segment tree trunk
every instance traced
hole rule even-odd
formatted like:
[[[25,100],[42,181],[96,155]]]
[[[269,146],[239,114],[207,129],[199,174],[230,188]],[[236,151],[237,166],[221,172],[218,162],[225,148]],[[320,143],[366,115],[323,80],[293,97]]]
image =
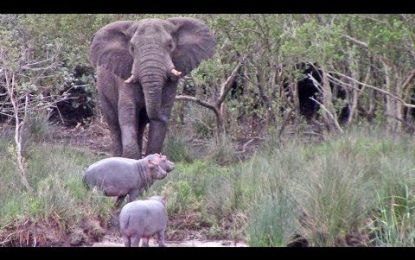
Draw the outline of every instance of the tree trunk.
[[[342,130],[337,120],[337,116],[332,100],[332,91],[331,91],[327,75],[326,74],[326,70],[323,68],[321,68],[322,74],[322,81],[321,88],[323,93],[322,94],[322,103],[325,109],[323,109],[323,119],[328,127],[329,131],[330,131],[334,130],[338,132],[342,132]]]
[[[6,71],[4,72],[6,83],[6,89],[13,107],[14,118],[15,122],[15,133],[14,138],[16,150],[15,153],[16,159],[17,171],[20,177],[21,181],[23,185],[27,191],[32,192],[33,190],[26,178],[25,160],[22,154],[22,129],[24,125],[27,113],[28,101],[28,97],[26,94],[25,103],[24,117],[22,121],[19,116],[19,108],[18,99],[16,98],[14,93],[15,89],[15,76],[13,72],[10,78],[9,72]]]
[[[387,127],[391,132],[395,132],[400,130],[402,126],[402,116],[400,102],[389,95],[385,95],[385,112]],[[386,86],[385,84],[385,90],[397,97],[400,98],[402,94],[398,87],[394,83],[393,78],[393,74],[392,68],[388,65],[386,61],[382,60],[383,66],[384,66]]]

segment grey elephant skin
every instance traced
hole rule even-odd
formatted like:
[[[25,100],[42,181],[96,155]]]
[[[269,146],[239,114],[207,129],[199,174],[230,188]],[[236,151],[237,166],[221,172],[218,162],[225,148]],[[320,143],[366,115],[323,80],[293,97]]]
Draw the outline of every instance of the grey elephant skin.
[[[174,163],[168,160],[166,156],[157,154],[153,154],[139,160],[120,157],[112,157],[101,160],[89,166],[85,172],[83,179],[84,184],[89,188],[97,187],[100,190],[102,190],[105,196],[118,196],[115,205],[118,208],[128,194],[128,202],[133,201],[152,185],[155,180],[163,179],[168,175],[166,174],[174,169]]]
[[[158,196],[154,196],[146,200],[138,200],[126,204],[122,209],[119,216],[120,224],[120,230],[124,243],[125,247],[139,246],[139,242],[144,237],[142,246],[148,246],[149,238],[157,234],[158,238],[159,246],[165,246],[165,233],[168,221],[167,211],[162,197]]]
[[[179,78],[189,73],[203,61],[213,56],[215,47],[215,38],[205,23],[198,19],[183,17],[164,19],[145,19],[137,21],[120,21],[108,24],[96,32],[92,41],[89,53],[90,62],[96,68],[98,96],[100,106],[111,133],[113,156],[140,159],[143,153],[147,155],[161,152],[166,133],[171,112],[174,102]],[[146,152],[142,151],[144,129],[149,122],[149,134]]]

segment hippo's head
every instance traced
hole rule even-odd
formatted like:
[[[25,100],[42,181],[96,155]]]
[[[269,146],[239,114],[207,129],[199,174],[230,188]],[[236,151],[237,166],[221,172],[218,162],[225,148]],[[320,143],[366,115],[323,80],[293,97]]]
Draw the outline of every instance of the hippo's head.
[[[157,161],[159,166],[165,171],[168,173],[175,169],[175,165],[173,162],[169,161],[165,155],[157,154],[151,154],[147,156],[146,155],[145,159],[150,160],[150,158],[153,162],[156,161]]]
[[[151,159],[150,158],[147,162],[149,169],[150,175],[152,179],[162,179],[166,177],[167,176],[167,172],[160,166],[158,162]]]
[[[160,165],[166,172],[170,172],[175,169],[175,164],[169,160],[167,158],[165,155],[160,155]]]

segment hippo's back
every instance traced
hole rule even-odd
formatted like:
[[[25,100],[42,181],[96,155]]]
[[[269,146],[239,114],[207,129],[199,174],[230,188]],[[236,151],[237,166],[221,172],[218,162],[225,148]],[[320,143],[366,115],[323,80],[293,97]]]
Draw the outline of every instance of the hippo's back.
[[[101,185],[104,180],[110,182],[114,184],[118,183],[119,181],[126,182],[126,181],[131,183],[135,177],[136,166],[137,160],[127,158],[117,157],[110,157],[96,162],[89,166],[86,171],[83,178],[85,183],[87,183],[90,187],[98,185]]]
[[[98,161],[94,163],[88,167],[87,171],[90,171],[96,169],[108,168],[108,167],[116,169],[118,169],[126,167],[131,167],[137,163],[137,160],[132,159],[128,158],[118,157],[109,157],[111,158],[106,158]]]
[[[160,202],[156,200],[138,200],[126,204],[122,209],[120,213],[120,229],[121,233],[130,236],[133,234],[140,234],[143,236],[151,236],[160,231],[165,229],[168,221],[167,211],[164,205]]]

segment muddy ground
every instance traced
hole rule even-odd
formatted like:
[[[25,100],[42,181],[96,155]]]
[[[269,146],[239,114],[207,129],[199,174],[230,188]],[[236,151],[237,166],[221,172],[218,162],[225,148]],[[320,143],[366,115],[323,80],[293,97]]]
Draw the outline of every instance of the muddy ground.
[[[227,240],[203,240],[191,239],[193,240],[175,241],[166,241],[166,247],[246,247],[247,245],[246,243]],[[122,247],[124,246],[121,238],[117,236],[111,235],[107,235],[99,242],[93,243],[92,247]],[[149,244],[150,247],[158,247],[158,242],[154,239],[150,239]]]

